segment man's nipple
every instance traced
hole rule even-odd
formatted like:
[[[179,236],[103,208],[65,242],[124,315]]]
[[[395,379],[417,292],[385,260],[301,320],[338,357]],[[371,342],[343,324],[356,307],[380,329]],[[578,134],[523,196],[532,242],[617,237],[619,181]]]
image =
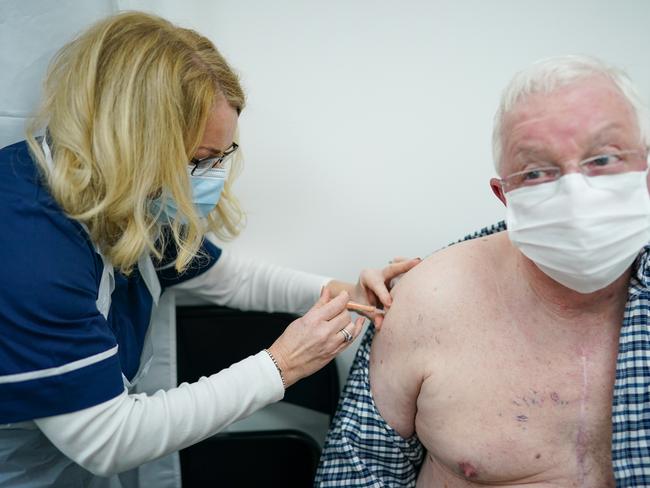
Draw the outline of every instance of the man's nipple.
[[[464,461],[458,463],[458,467],[460,472],[467,478],[473,478],[478,476],[477,470],[476,469],[471,463]]]

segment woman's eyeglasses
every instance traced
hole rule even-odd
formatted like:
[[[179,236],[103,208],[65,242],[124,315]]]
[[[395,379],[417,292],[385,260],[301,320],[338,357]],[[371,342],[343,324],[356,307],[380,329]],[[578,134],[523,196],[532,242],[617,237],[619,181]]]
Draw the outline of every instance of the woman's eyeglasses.
[[[235,153],[239,146],[235,142],[219,156],[213,156],[201,159],[192,159],[189,164],[193,167],[190,173],[193,176],[200,176],[215,168],[225,168],[227,160]]]

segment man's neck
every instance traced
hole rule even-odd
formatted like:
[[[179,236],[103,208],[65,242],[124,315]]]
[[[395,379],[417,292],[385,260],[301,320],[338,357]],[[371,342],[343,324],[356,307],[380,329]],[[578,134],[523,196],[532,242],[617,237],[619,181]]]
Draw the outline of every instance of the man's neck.
[[[516,265],[520,275],[527,284],[537,300],[550,312],[557,317],[567,319],[573,319],[578,316],[591,315],[598,316],[621,313],[627,299],[627,293],[631,271],[631,268],[609,285],[602,289],[591,293],[583,294],[566,287],[555,281],[538,268],[536,264],[526,257],[522,253],[517,251]]]

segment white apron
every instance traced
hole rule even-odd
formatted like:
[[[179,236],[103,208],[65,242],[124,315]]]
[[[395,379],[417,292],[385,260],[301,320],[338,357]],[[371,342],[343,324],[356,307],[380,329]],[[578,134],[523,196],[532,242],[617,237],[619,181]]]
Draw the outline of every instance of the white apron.
[[[26,475],[10,471],[8,479],[0,479],[0,487],[9,485],[13,488],[32,488],[36,486],[58,486],[104,488],[141,488],[153,486],[163,488],[180,488],[180,464],[177,452],[124,473],[108,478],[96,477],[66,457],[46,438],[33,421],[16,423],[0,425],[0,463],[20,460],[20,468]],[[176,385],[175,308],[173,293],[169,293],[161,299],[161,288],[151,258],[144,254],[138,261],[139,271],[152,297],[153,304],[151,317],[140,359],[139,369],[131,382],[122,374],[125,387],[136,392],[152,393],[160,389],[168,389]],[[112,293],[115,287],[114,270],[108,259],[96,248],[103,262],[103,268],[96,303],[98,311],[106,318],[110,310]],[[52,156],[44,139],[42,145],[48,165],[52,168]],[[146,375],[152,363],[154,348],[157,352],[155,374]],[[18,483],[17,477],[27,481]]]
[[[103,262],[103,269],[98,292],[96,303],[98,311],[107,319],[111,303],[111,297],[115,287],[114,268],[108,259],[103,255],[98,246],[95,245],[95,251],[101,258]],[[161,287],[151,259],[149,255],[145,253],[138,259],[138,268],[141,275],[153,300],[154,309],[158,304],[161,293]],[[130,389],[146,374],[150,367],[153,355],[153,349],[151,335],[151,323],[147,331],[140,360],[140,366],[134,378],[130,381],[122,374],[124,385]],[[45,137],[42,138],[42,147],[48,167],[53,171],[53,161],[50,149]],[[87,227],[83,224],[81,224],[84,229],[90,235]]]

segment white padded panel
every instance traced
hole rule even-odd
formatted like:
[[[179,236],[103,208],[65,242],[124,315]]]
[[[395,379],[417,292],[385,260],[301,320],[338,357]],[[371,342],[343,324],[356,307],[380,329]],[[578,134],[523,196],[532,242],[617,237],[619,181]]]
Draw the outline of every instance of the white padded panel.
[[[23,133],[25,118],[30,116],[37,107],[41,94],[42,81],[50,59],[59,48],[86,27],[96,20],[117,10],[115,0],[58,0],[54,2],[46,0],[0,0],[0,92],[0,147],[24,138]]]

